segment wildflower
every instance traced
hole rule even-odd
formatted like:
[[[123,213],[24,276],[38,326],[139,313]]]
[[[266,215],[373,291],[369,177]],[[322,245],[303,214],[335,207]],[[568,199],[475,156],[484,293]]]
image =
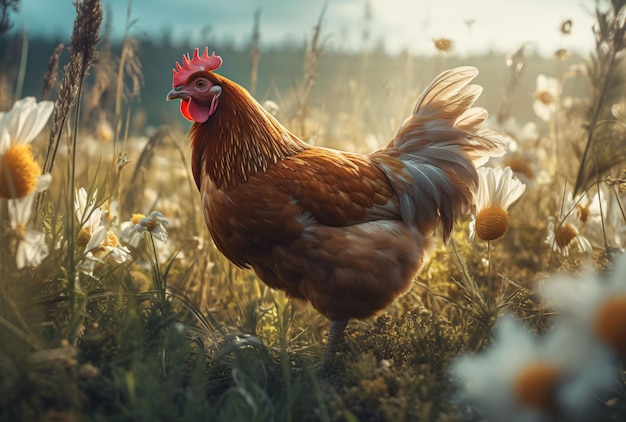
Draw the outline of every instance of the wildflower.
[[[8,207],[9,216],[12,233],[17,242],[15,255],[17,268],[21,269],[28,265],[37,267],[48,255],[48,247],[46,243],[44,234],[27,226],[31,216],[35,194],[30,194],[23,198],[8,200]]]
[[[561,24],[560,31],[562,34],[567,35],[571,33],[572,26],[573,24],[572,20],[568,19]]]
[[[102,262],[107,259],[119,264],[127,261],[131,257],[130,252],[126,247],[121,245],[117,236],[114,232],[102,224],[103,219],[101,207],[96,207],[97,190],[95,191],[91,198],[87,198],[87,193],[84,188],[80,188],[76,193],[75,197],[76,215],[78,220],[82,225],[76,239],[76,245],[84,249],[84,258],[81,260],[80,267],[83,272],[87,274],[92,274],[97,262]]]
[[[593,273],[588,273],[580,277],[555,277],[543,283],[539,292],[546,302],[556,308],[560,313],[559,318],[565,323],[569,323],[582,333],[589,333],[600,341],[622,358],[626,358],[626,254],[622,254],[617,258],[610,274],[605,278]]]
[[[134,247],[137,247],[142,237],[142,233],[150,233],[151,236],[167,243],[168,233],[166,228],[169,223],[167,219],[165,219],[162,213],[154,210],[148,217],[143,214],[133,214],[131,220],[126,222],[122,223],[120,232],[123,239]]]
[[[565,49],[562,48],[557,50],[554,53],[554,57],[560,60],[566,60],[569,56],[569,52]]]
[[[578,420],[591,414],[598,395],[611,389],[618,373],[614,361],[604,348],[568,327],[556,327],[544,337],[539,337],[527,330],[511,316],[505,314],[497,323],[493,347],[478,355],[463,355],[451,364],[451,372],[461,386],[462,400],[477,405],[487,420],[529,421],[552,420]]]
[[[435,39],[433,40],[435,48],[440,52],[443,53],[449,53],[452,51],[454,43],[451,39],[442,37],[441,38]]]
[[[620,202],[616,195],[611,195],[606,202],[603,197],[602,205],[603,217],[600,213],[600,209],[599,202],[595,198],[590,202],[588,210],[588,218],[584,228],[586,236],[593,245],[618,249],[626,250],[626,223]],[[582,207],[584,211],[588,207]]]
[[[537,83],[535,95],[535,100],[533,106],[536,115],[545,121],[549,121],[556,108],[558,99],[561,93],[561,83],[556,79],[541,74],[537,76]]]
[[[581,199],[575,205],[575,212],[578,219],[583,225],[596,219],[601,219],[601,210],[607,208],[607,205],[602,194],[595,193],[591,200],[586,192]]]
[[[42,173],[41,168],[34,158],[31,147],[32,142],[42,130],[48,120],[53,108],[53,102],[45,101],[37,103],[34,97],[27,97],[15,102],[11,111],[0,113],[0,196],[9,199],[22,198],[30,194],[46,180],[49,182],[49,176],[44,176],[44,181],[40,180]]]
[[[114,136],[114,132],[112,126],[106,118],[101,118],[98,123],[96,128],[97,140],[102,141],[108,142],[112,140]]]
[[[548,172],[545,170],[546,166],[546,160],[548,155],[544,145],[540,140],[537,125],[533,122],[529,122],[522,126],[518,125],[514,118],[510,117],[500,124],[499,132],[504,134],[504,139],[507,145],[507,152],[504,156],[497,158],[492,161],[492,165],[496,165],[503,168],[510,167],[514,173],[529,188],[536,185],[549,183],[550,179]]]
[[[592,250],[592,244],[584,235],[580,233],[576,220],[573,213],[571,213],[557,225],[554,217],[548,217],[548,234],[545,242],[550,245],[553,250],[565,256],[569,256],[570,247],[577,244],[581,251],[585,253],[590,253]]]
[[[588,253],[592,251],[592,244],[587,236],[583,233],[583,229],[589,227],[593,230],[596,225],[602,225],[601,221],[600,210],[606,208],[606,204],[603,198],[597,194],[590,200],[585,192],[581,198],[574,199],[571,193],[568,193],[563,204],[562,209],[567,211],[565,215],[559,214],[558,225],[555,217],[549,217],[548,222],[548,234],[545,242],[552,246],[553,250],[558,252],[565,256],[569,256],[569,250],[572,245],[577,244],[583,253]]]
[[[510,166],[505,169],[482,167],[478,169],[479,179],[479,184],[474,196],[474,205],[475,209],[470,226],[470,237],[473,238],[476,233],[480,239],[488,241],[497,239],[504,234],[508,226],[508,215],[507,210],[524,192],[526,186],[514,176]]]
[[[263,108],[271,114],[275,116],[277,115],[280,110],[280,106],[275,102],[271,100],[267,100],[263,102]]]

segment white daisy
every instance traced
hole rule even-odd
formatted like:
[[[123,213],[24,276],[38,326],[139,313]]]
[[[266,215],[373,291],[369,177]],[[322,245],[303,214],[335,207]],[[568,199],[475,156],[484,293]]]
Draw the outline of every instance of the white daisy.
[[[587,332],[599,339],[620,356],[626,358],[626,253],[618,257],[608,277],[601,277],[597,274],[591,273],[576,278],[566,276],[554,277],[541,284],[539,291],[547,303],[557,309],[560,313],[559,318],[566,323],[576,326],[581,333]]]
[[[606,246],[613,248],[622,249],[626,248],[626,223],[620,202],[624,204],[624,199],[619,200],[615,195],[610,195],[607,201],[605,199],[606,195],[601,194],[601,209],[597,193],[591,201],[586,205],[579,206],[577,210],[579,217],[584,218],[583,229],[585,235],[593,245],[602,248]]]
[[[91,275],[93,272],[96,263],[110,260],[115,263],[124,263],[132,257],[127,247],[121,245],[117,236],[114,232],[103,225],[102,211],[100,207],[95,208],[96,192],[89,199],[84,188],[80,188],[76,193],[75,197],[76,215],[79,222],[82,226],[77,236],[76,243],[78,247],[84,248],[84,255],[79,264],[80,269],[85,273]]]
[[[162,213],[154,210],[148,217],[142,214],[133,214],[132,219],[129,221],[122,223],[120,234],[122,239],[134,247],[137,247],[144,233],[149,233],[154,237],[166,243],[168,238],[167,226],[169,223],[167,219],[165,219]]]
[[[510,166],[504,169],[498,168],[482,167],[478,169],[479,179],[478,188],[474,194],[473,205],[474,210],[470,224],[470,237],[473,238],[475,233],[480,239],[488,241],[493,240],[503,236],[508,226],[508,215],[507,210],[522,194],[526,187],[521,181],[514,176]]]
[[[535,100],[533,104],[533,108],[537,116],[545,121],[549,121],[552,115],[556,110],[558,100],[561,94],[561,83],[556,79],[541,74],[537,76],[535,96]]]
[[[600,207],[597,195],[590,201],[584,192],[581,197],[573,198],[572,193],[568,192],[565,197],[559,213],[557,217],[548,217],[548,232],[545,243],[549,244],[553,251],[555,251],[565,256],[569,256],[571,246],[577,246],[584,253],[591,253],[593,246],[589,239],[583,232],[584,227],[591,218],[600,218]],[[602,207],[606,207],[604,200]]]
[[[45,235],[42,233],[27,226],[31,216],[35,194],[31,194],[23,198],[8,200],[8,209],[11,229],[17,242],[15,255],[17,268],[21,269],[27,266],[38,266],[48,255],[48,246],[45,241]]]
[[[578,220],[572,212],[565,219],[557,221],[553,216],[548,217],[548,234],[545,242],[551,247],[553,251],[557,252],[565,256],[569,256],[571,246],[577,245],[581,252],[586,253],[591,253],[593,246],[587,237],[580,233]]]
[[[573,330],[563,327],[556,327],[544,337],[538,337],[509,315],[504,315],[498,322],[495,332],[494,344],[487,350],[477,355],[464,354],[451,364],[451,373],[461,387],[460,400],[474,404],[487,420],[521,422],[555,420],[581,420],[592,415],[599,396],[612,388],[618,373],[614,361],[604,348]]]
[[[9,112],[0,112],[0,197],[11,199],[25,197],[46,181],[41,182],[42,172],[41,168],[34,158],[30,145],[46,124],[53,109],[53,103],[48,101],[37,103],[34,97],[28,97],[17,101]],[[45,176],[47,178],[49,184],[49,176]]]

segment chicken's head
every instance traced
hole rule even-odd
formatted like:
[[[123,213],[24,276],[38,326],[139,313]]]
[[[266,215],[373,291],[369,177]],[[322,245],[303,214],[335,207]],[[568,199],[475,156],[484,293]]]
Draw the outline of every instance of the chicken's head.
[[[199,51],[197,47],[192,58],[187,54],[182,56],[183,65],[176,62],[176,67],[173,71],[173,89],[166,95],[166,100],[181,99],[180,109],[182,114],[188,120],[200,123],[207,121],[217,108],[219,98],[223,89],[217,84],[217,80],[211,72],[221,66],[223,60],[213,52],[209,57],[208,47],[205,47],[203,54],[199,56]]]

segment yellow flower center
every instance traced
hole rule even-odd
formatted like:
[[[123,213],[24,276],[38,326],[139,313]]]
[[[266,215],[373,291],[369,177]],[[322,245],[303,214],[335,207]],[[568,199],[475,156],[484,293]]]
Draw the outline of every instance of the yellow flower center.
[[[436,49],[442,52],[450,52],[452,49],[453,43],[451,39],[445,38],[440,38],[433,41]]]
[[[21,198],[29,194],[34,190],[38,176],[42,174],[41,168],[34,159],[30,144],[12,144],[0,159],[0,197],[10,199]]]
[[[537,93],[536,97],[538,101],[545,105],[550,105],[556,102],[556,98],[553,96],[551,92],[544,90]]]
[[[117,237],[111,230],[107,231],[104,239],[100,246],[96,247],[90,252],[97,257],[102,257],[110,251],[105,247],[112,247],[114,248],[120,245]]]
[[[574,226],[569,223],[565,223],[567,224],[562,225],[555,230],[555,242],[559,248],[563,248],[569,245],[572,240],[578,235],[578,230]]]
[[[555,367],[547,363],[538,361],[531,363],[522,369],[517,375],[514,381],[514,391],[518,402],[526,406],[538,409],[553,415],[558,412],[558,406],[555,400],[555,391],[560,379],[560,373]]]
[[[131,222],[136,225],[141,223],[142,226],[146,228],[148,231],[153,232],[155,228],[159,225],[159,221],[155,218],[151,218],[145,222],[141,222],[141,220],[146,218],[146,216],[142,214],[133,214]]]
[[[134,225],[136,225],[140,223],[141,219],[145,218],[146,216],[143,214],[139,213],[131,215],[133,216],[131,220]]]
[[[105,246],[114,247],[118,247],[120,244],[118,238],[113,232],[109,230],[106,234],[103,244]]]
[[[476,233],[480,239],[487,241],[495,240],[502,236],[506,232],[508,225],[508,215],[506,210],[498,206],[492,206],[480,210],[476,217]]]
[[[562,60],[564,60],[568,58],[569,54],[567,50],[565,49],[558,49],[554,54],[555,58]]]
[[[621,357],[626,357],[626,294],[622,294],[605,300],[598,312],[595,319],[595,326],[596,332],[600,338],[615,350]]]
[[[87,227],[83,227],[79,232],[77,236],[76,243],[77,247],[85,247],[88,243],[91,238],[91,233],[89,228]]]

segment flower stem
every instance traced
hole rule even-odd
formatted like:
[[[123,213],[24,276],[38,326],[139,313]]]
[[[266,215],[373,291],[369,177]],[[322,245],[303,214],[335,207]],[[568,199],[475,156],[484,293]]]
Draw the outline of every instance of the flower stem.
[[[492,302],[492,290],[493,286],[492,273],[491,247],[491,240],[487,241],[488,260],[488,264],[487,287],[487,295],[486,300],[488,307],[490,307]]]
[[[151,232],[148,232],[149,237],[151,246],[152,262],[153,271],[154,275],[155,286],[160,296],[162,301],[165,301],[166,285],[166,280],[162,276],[160,269],[154,238]]]

